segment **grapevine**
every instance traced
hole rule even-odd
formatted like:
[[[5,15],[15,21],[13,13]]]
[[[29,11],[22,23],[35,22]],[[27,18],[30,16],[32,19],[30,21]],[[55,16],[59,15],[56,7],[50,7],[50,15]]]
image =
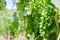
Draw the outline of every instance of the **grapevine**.
[[[51,2],[51,0],[30,0],[26,2],[25,0],[24,3],[22,3],[20,2],[17,4],[17,9],[20,11],[20,15],[19,15],[21,19],[21,14],[24,14],[22,15],[23,20],[25,23],[24,23],[26,26],[24,26],[26,31],[26,36],[28,39],[29,40],[29,39],[31,37],[32,34],[34,35],[34,38],[38,37],[37,39],[34,39],[34,40],[39,40],[39,38],[43,37],[44,38],[44,37],[48,37],[51,32],[56,32],[57,28],[56,27],[57,25],[56,24],[58,20],[56,21],[56,19],[55,19],[55,15],[57,17],[56,14],[57,14],[57,11],[56,10],[58,10],[58,8]],[[29,10],[30,11],[30,14],[29,15],[27,14],[27,10]],[[25,10],[26,6],[29,5],[29,7],[27,7],[27,10]],[[55,29],[51,30],[54,27]],[[21,9],[18,9],[18,8],[21,8]],[[38,35],[41,35],[38,37]],[[18,4],[20,4],[20,6]],[[23,6],[24,4],[25,6]],[[26,16],[25,14],[27,14]],[[28,35],[30,35],[29,37]],[[24,11],[22,12],[22,11]],[[50,28],[52,28],[50,29]],[[37,34],[39,34],[37,35]],[[27,3],[27,4],[26,4]],[[26,5],[25,4],[26,4]],[[22,6],[22,7],[21,6]],[[22,10],[21,9],[22,9]],[[24,9],[24,10],[23,10]],[[56,23],[55,23],[56,22]]]
[[[20,1],[17,3],[17,8],[19,11],[20,14],[19,16],[20,16],[20,21],[22,17],[23,20],[24,21],[24,24],[26,24],[24,25],[26,32],[26,36],[28,39],[29,40],[29,38],[31,37],[32,34],[34,34],[34,38],[36,38],[38,35],[35,34],[39,34],[40,36],[39,37],[48,37],[48,36],[51,31],[49,28],[54,27],[52,25],[53,24],[53,21],[55,23],[55,20],[54,18],[56,13],[56,10],[58,10],[58,8],[56,8],[56,6],[51,2],[51,0],[29,0],[29,1],[28,0],[27,1],[25,0],[24,1],[21,0],[21,1]],[[29,15],[27,13],[28,10],[30,11],[28,13],[30,12],[30,14]],[[28,6],[27,8],[27,10],[25,9],[27,5]],[[54,24],[56,29],[56,24]],[[30,36],[28,36],[29,34]],[[19,8],[21,8],[19,9]],[[25,26],[25,25],[27,25]],[[28,5],[29,5],[29,6]],[[26,14],[26,15],[25,15]],[[38,40],[39,40],[39,39]]]

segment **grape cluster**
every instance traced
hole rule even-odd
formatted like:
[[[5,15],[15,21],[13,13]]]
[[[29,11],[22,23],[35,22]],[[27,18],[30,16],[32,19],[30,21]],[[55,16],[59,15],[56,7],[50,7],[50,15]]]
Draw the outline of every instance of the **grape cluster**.
[[[51,15],[50,16],[49,15],[47,15],[48,13],[45,13],[45,12],[44,13],[41,13],[40,21],[41,20],[39,24],[41,26],[39,27],[40,28],[40,33],[41,33],[41,35],[44,35],[46,32],[48,27],[49,28],[51,25],[52,24],[52,19],[53,17],[51,17]],[[50,13],[49,14],[50,14]]]
[[[48,31],[48,27],[49,29],[52,24],[52,22],[54,18],[54,10],[52,6],[47,4],[45,5],[44,5],[40,2],[36,1],[38,2],[32,3],[32,4],[34,8],[33,8],[36,13],[36,15],[39,14],[40,15],[39,19],[40,17],[39,28],[40,29],[39,32],[42,37],[43,36],[47,35]],[[32,9],[32,11],[33,11],[33,10]],[[32,12],[32,14],[33,14],[33,13]]]
[[[41,36],[43,36],[48,32],[48,28],[51,26],[53,19],[53,13],[52,9],[49,8],[47,9],[44,8],[40,14],[41,16],[40,17],[40,21],[39,26],[40,24],[39,29],[40,27],[40,32]]]

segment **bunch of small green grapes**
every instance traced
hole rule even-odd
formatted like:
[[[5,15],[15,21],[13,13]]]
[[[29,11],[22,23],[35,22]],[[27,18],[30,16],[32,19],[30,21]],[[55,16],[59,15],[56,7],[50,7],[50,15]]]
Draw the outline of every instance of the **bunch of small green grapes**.
[[[48,27],[49,29],[51,25],[53,20],[53,13],[52,9],[47,7],[48,9],[45,8],[45,10],[44,8],[40,14],[41,16],[40,17],[40,21],[39,26],[40,24],[39,29],[40,27],[40,32],[41,36],[43,36],[47,34],[48,30]]]

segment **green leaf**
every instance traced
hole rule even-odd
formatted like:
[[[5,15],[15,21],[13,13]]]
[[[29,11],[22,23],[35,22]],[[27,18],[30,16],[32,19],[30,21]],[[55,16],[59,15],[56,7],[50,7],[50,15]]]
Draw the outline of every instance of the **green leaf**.
[[[56,32],[57,29],[55,21],[54,20],[50,28],[49,29],[50,31],[48,32]]]
[[[18,29],[18,18],[16,13],[15,12],[13,16],[14,20],[12,23],[12,26],[17,29]]]

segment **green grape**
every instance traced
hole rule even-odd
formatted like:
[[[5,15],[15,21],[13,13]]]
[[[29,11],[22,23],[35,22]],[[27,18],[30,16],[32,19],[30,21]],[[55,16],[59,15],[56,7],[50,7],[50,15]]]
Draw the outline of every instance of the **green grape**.
[[[49,22],[48,27],[51,25]]]
[[[40,33],[44,30],[40,29]]]
[[[47,15],[43,16],[46,18],[47,18]]]
[[[45,18],[41,17],[39,18],[43,20]]]
[[[44,25],[40,25],[40,28],[44,27],[42,26]]]
[[[48,18],[45,19],[48,20]]]
[[[43,28],[44,29],[46,29],[45,25]]]
[[[45,34],[45,31],[43,31],[42,34]]]
[[[41,34],[41,36],[44,36],[45,35],[45,31],[44,30]]]

